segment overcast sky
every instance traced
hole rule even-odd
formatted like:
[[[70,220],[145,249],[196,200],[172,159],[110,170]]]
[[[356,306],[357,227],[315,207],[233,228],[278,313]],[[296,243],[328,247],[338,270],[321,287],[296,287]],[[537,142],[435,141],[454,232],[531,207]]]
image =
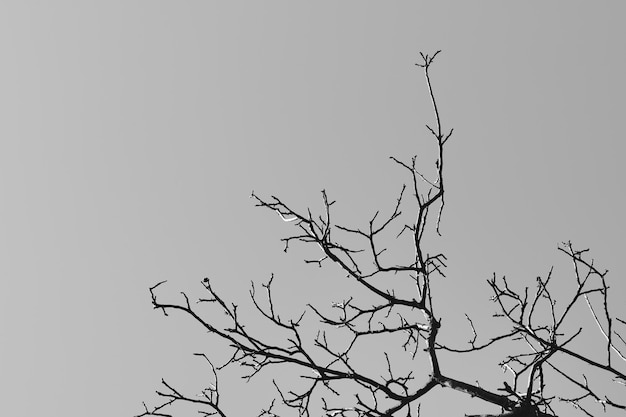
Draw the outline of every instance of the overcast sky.
[[[208,341],[199,327],[179,316],[167,318],[151,309],[148,287],[165,279],[161,294],[177,301],[181,290],[193,297],[203,296],[200,280],[207,275],[225,296],[244,302],[250,280],[264,281],[275,271],[286,310],[297,312],[308,299],[338,300],[350,294],[333,294],[340,288],[310,279],[320,273],[303,264],[304,248],[284,254],[279,239],[290,231],[277,216],[253,207],[249,194],[278,195],[298,209],[320,210],[323,187],[337,201],[337,221],[360,227],[377,209],[390,210],[405,174],[387,159],[392,155],[408,161],[413,154],[427,155],[432,144],[423,124],[434,123],[423,75],[415,65],[421,52],[443,50],[431,71],[445,129],[456,129],[446,153],[447,202],[442,223],[443,237],[431,244],[447,253],[450,268],[441,295],[446,340],[468,340],[463,311],[488,318],[493,309],[485,281],[495,271],[522,286],[560,264],[558,285],[568,288],[570,272],[555,248],[564,239],[589,248],[598,265],[609,269],[616,309],[625,292],[624,273],[624,118],[626,90],[625,7],[622,2],[460,2],[284,1],[150,1],[3,1],[0,5],[0,360],[0,416],[130,416],[142,412],[142,400],[154,405],[161,376],[194,392],[204,384],[202,363],[190,354],[200,351],[223,358],[225,347]],[[495,351],[485,361],[443,366],[444,373],[496,390],[503,380],[496,363],[505,352]],[[232,392],[225,384],[223,406],[233,416],[254,415],[270,399],[255,388]],[[462,394],[437,392],[447,402],[425,405],[428,416],[497,411],[472,401],[470,409],[453,407]],[[586,341],[599,337],[591,327]],[[327,277],[343,275],[329,267]]]

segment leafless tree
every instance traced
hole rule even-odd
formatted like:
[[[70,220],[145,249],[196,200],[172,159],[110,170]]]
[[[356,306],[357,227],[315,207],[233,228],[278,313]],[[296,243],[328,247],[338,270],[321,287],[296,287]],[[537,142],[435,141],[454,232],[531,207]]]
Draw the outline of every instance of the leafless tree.
[[[429,72],[437,54],[423,55],[417,66],[423,70],[434,112],[434,126],[427,126],[438,152],[432,173],[418,172],[415,156],[408,162],[392,157],[393,162],[406,171],[411,180],[401,190],[388,215],[375,214],[363,229],[336,224],[331,216],[333,201],[322,191],[323,211],[320,215],[296,210],[277,197],[264,198],[252,193],[256,206],[275,212],[296,231],[284,239],[285,251],[295,242],[317,246],[321,257],[304,261],[321,266],[334,265],[371,296],[368,303],[352,297],[325,308],[308,304],[304,309],[317,318],[319,328],[309,335],[301,324],[304,314],[294,321],[281,318],[272,298],[273,277],[262,286],[264,295],[260,296],[253,282],[250,292],[252,302],[267,323],[288,335],[282,340],[265,340],[263,332],[248,330],[235,305],[220,296],[208,278],[201,281],[207,295],[194,303],[182,292],[182,303],[162,303],[156,293],[165,280],[150,288],[153,306],[167,315],[172,312],[183,313],[224,342],[224,348],[232,349],[231,359],[216,367],[204,353],[195,353],[208,365],[210,383],[196,395],[186,395],[164,380],[162,389],[156,392],[164,400],[156,406],[147,407],[138,416],[169,416],[168,411],[175,402],[196,404],[201,415],[232,416],[229,406],[221,403],[218,373],[225,368],[237,365],[246,370],[244,377],[249,380],[268,368],[287,365],[300,372],[299,385],[275,379],[276,396],[258,416],[267,417],[296,414],[300,416],[419,416],[419,405],[436,386],[459,391],[499,408],[500,412],[481,416],[555,416],[555,403],[569,403],[582,415],[592,416],[593,410],[604,409],[626,410],[626,388],[620,387],[622,398],[609,398],[605,390],[607,382],[626,384],[625,361],[624,319],[614,316],[610,307],[607,271],[598,268],[585,250],[578,250],[569,242],[561,244],[559,251],[570,260],[573,270],[572,295],[560,300],[551,286],[552,270],[544,277],[537,277],[535,288],[515,288],[504,278],[492,277],[488,282],[496,312],[494,316],[506,322],[508,330],[486,338],[480,343],[473,321],[466,315],[473,337],[464,347],[443,345],[438,338],[441,321],[435,310],[438,298],[431,284],[444,275],[447,261],[445,254],[428,254],[424,238],[427,227],[438,234],[444,205],[444,149],[454,131],[444,131]],[[440,364],[441,353],[467,355],[508,342],[500,367],[506,370],[501,386],[488,390],[473,382],[466,382],[442,371]],[[423,375],[417,375],[424,366],[409,366],[399,373],[388,350],[382,353],[387,368],[385,377],[354,364],[353,356],[364,338],[387,338],[398,343],[413,361],[425,361],[430,370]],[[596,353],[580,352],[571,346],[583,329],[571,322],[573,308],[580,305],[585,306],[603,336]],[[391,229],[411,245],[414,255],[403,264],[386,264],[383,254],[390,246],[380,243],[381,235]],[[201,315],[196,303],[209,303],[227,316],[228,324],[223,327]],[[400,280],[411,281],[412,292],[398,291],[396,285]],[[408,203],[415,208],[406,218],[401,211]],[[585,376],[589,371],[600,376],[593,382]],[[344,337],[343,343],[331,341],[330,331],[336,337]],[[570,365],[564,366],[559,358],[565,358]],[[299,389],[284,389],[287,383]]]

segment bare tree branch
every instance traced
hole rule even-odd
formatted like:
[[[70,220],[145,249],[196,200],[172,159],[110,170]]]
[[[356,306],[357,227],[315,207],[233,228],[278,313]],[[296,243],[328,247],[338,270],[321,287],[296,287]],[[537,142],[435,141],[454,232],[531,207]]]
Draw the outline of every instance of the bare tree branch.
[[[274,212],[294,229],[293,233],[282,239],[285,253],[292,244],[314,245],[319,251],[318,257],[304,260],[309,264],[335,268],[350,278],[369,296],[366,302],[356,296],[333,302],[329,309],[309,303],[297,319],[286,319],[279,313],[272,291],[274,275],[259,287],[252,282],[249,295],[259,317],[283,336],[271,337],[248,328],[236,305],[221,297],[206,277],[202,282],[206,296],[192,304],[184,292],[180,303],[162,302],[156,293],[166,281],[159,282],[149,289],[153,307],[168,316],[173,310],[187,316],[231,350],[230,358],[217,368],[204,353],[195,353],[209,364],[209,384],[195,396],[185,395],[162,379],[163,390],[156,393],[164,401],[151,409],[144,404],[142,416],[171,416],[163,412],[177,403],[198,405],[200,415],[235,416],[221,401],[217,374],[236,365],[245,371],[243,378],[248,382],[263,372],[270,373],[276,394],[267,407],[260,410],[258,417],[275,417],[286,411],[302,416],[420,416],[420,404],[435,387],[456,390],[502,410],[499,414],[484,414],[480,416],[555,416],[554,402],[569,404],[584,414],[591,415],[590,407],[599,404],[604,409],[626,409],[625,405],[609,398],[584,377],[583,370],[591,370],[626,385],[626,376],[614,363],[625,363],[623,327],[625,320],[612,314],[606,271],[600,271],[587,256],[588,250],[575,250],[569,241],[558,248],[572,261],[574,294],[564,300],[552,289],[553,269],[544,277],[537,277],[535,288],[515,289],[505,277],[497,278],[495,274],[487,281],[496,310],[495,317],[506,321],[508,330],[484,338],[479,335],[472,319],[465,314],[472,335],[465,347],[446,346],[438,341],[442,320],[435,312],[436,301],[442,296],[435,294],[432,283],[444,276],[448,260],[444,254],[428,255],[425,237],[430,223],[439,237],[444,203],[444,147],[454,130],[445,133],[429,70],[440,50],[432,55],[421,54],[421,61],[415,65],[423,70],[434,113],[435,125],[427,127],[437,149],[434,173],[418,172],[414,156],[409,163],[391,156],[393,162],[409,173],[410,185],[403,184],[395,201],[385,216],[378,210],[364,227],[336,223],[332,209],[334,202],[323,189],[321,193],[323,208],[321,214],[315,214],[309,209],[297,210],[275,196],[264,198],[253,192],[251,196],[257,206]],[[441,351],[468,355],[506,343],[507,353],[499,365],[508,372],[500,386],[487,389],[443,372],[439,355]],[[369,338],[387,338],[400,341],[398,348],[410,353],[411,367],[399,366],[388,350],[373,359],[385,364],[382,375],[357,363],[354,358]],[[603,338],[603,360],[578,351],[575,342],[582,333],[582,328],[575,326],[574,307],[585,303]],[[403,262],[390,264],[386,260],[391,245],[381,240],[392,232],[398,237],[410,232],[413,254]],[[298,384],[282,380],[277,370],[285,364],[300,374]],[[303,322],[307,310],[320,324],[312,336]],[[221,314],[206,319],[196,307],[198,303],[208,306]],[[563,369],[558,358],[569,358],[581,366],[574,369]],[[563,385],[581,394],[554,394]],[[416,213],[404,214],[405,203],[416,205]],[[434,223],[429,221],[430,207],[439,207]],[[413,291],[397,285],[400,280],[411,283]],[[426,360],[425,366],[413,366],[413,361]],[[226,324],[216,320],[210,318],[225,316]],[[344,335],[340,344],[333,335]]]

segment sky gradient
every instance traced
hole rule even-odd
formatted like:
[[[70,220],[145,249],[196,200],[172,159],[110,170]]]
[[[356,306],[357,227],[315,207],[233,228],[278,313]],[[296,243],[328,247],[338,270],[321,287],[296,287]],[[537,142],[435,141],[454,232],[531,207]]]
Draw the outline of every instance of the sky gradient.
[[[322,2],[62,1],[3,2],[0,6],[0,111],[0,329],[0,416],[128,416],[140,413],[142,400],[154,405],[161,377],[190,389],[201,389],[203,370],[194,351],[224,357],[224,347],[208,341],[200,329],[181,317],[165,317],[151,309],[148,287],[167,279],[162,295],[176,301],[180,291],[202,297],[201,279],[208,275],[227,298],[245,300],[250,280],[265,281],[273,271],[281,286],[285,309],[295,315],[310,298],[325,303],[345,297],[338,286],[320,285],[319,272],[301,262],[309,247],[284,254],[279,239],[290,232],[275,214],[254,208],[249,194],[277,195],[299,209],[321,210],[321,189],[337,200],[337,222],[361,226],[379,209],[390,210],[406,176],[388,157],[428,159],[430,139],[424,125],[434,120],[422,72],[414,65],[420,54],[443,50],[431,71],[445,129],[455,128],[446,156],[447,191],[441,238],[432,243],[449,257],[448,279],[442,286],[442,303],[449,305],[446,340],[469,340],[463,311],[488,319],[493,310],[485,280],[495,272],[526,286],[556,265],[565,292],[572,274],[555,247],[564,240],[590,249],[598,265],[608,269],[616,308],[626,292],[624,256],[624,128],[626,56],[623,2],[418,2],[326,1]],[[497,349],[485,362],[443,364],[447,372],[494,389],[500,386]],[[252,415],[268,400],[255,389],[230,393],[224,382],[224,407],[234,415]],[[442,410],[452,416],[495,409],[454,407],[461,394],[451,394]],[[441,403],[425,407],[424,416],[436,416]],[[338,271],[322,270],[330,280]],[[599,337],[590,327],[588,341]]]

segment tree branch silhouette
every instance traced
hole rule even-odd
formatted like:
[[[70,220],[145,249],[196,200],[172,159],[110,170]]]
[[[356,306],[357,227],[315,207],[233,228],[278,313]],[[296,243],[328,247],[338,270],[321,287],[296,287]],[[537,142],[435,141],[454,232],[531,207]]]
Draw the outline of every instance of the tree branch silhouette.
[[[376,301],[368,303],[353,297],[332,304],[330,313],[320,306],[309,304],[297,320],[284,319],[277,312],[272,294],[273,276],[262,285],[263,297],[253,282],[250,291],[251,303],[268,325],[284,332],[284,338],[269,338],[248,329],[235,304],[222,298],[207,277],[201,282],[207,295],[196,302],[210,304],[229,322],[224,326],[202,316],[184,292],[182,304],[161,302],[156,293],[162,282],[150,288],[152,306],[167,315],[175,310],[197,322],[206,331],[222,340],[232,352],[227,362],[217,368],[204,353],[195,353],[209,364],[211,382],[195,396],[184,395],[163,379],[164,391],[156,391],[164,401],[151,409],[144,404],[144,412],[136,416],[170,416],[163,412],[177,402],[202,406],[201,415],[228,416],[227,407],[220,403],[217,374],[226,367],[238,366],[245,370],[244,379],[251,380],[264,370],[287,365],[299,371],[302,386],[288,390],[278,376],[273,382],[277,395],[258,415],[270,417],[289,410],[300,416],[419,416],[419,403],[436,387],[459,391],[500,409],[499,414],[484,414],[480,416],[554,416],[553,401],[562,401],[591,416],[587,403],[598,403],[604,408],[625,409],[625,405],[602,394],[602,389],[594,387],[578,369],[564,369],[554,358],[567,357],[622,384],[626,383],[626,375],[617,368],[616,362],[624,366],[624,320],[613,315],[610,308],[607,272],[597,269],[593,261],[584,257],[588,250],[576,250],[569,241],[558,248],[572,262],[576,289],[563,308],[557,308],[557,296],[551,288],[552,269],[545,278],[537,277],[536,288],[514,289],[506,279],[494,276],[487,281],[497,310],[495,316],[508,322],[509,330],[479,343],[473,321],[466,315],[473,336],[466,347],[445,346],[437,340],[442,321],[435,311],[439,295],[434,293],[431,282],[445,275],[447,257],[441,253],[429,255],[424,237],[430,223],[439,236],[444,206],[444,150],[453,132],[444,130],[429,71],[440,50],[431,55],[422,54],[418,66],[424,73],[434,113],[434,126],[426,126],[437,149],[434,170],[418,172],[415,156],[408,162],[391,156],[393,162],[409,173],[410,183],[402,186],[390,213],[386,217],[378,210],[364,228],[335,224],[332,209],[334,201],[322,190],[323,209],[321,215],[295,209],[276,196],[265,198],[253,192],[251,196],[256,206],[274,212],[296,231],[283,239],[285,252],[294,244],[313,245],[319,249],[321,257],[304,261],[321,266],[333,265],[356,283]],[[510,373],[501,386],[488,390],[445,373],[441,370],[439,352],[470,354],[507,341],[516,343],[520,349],[507,355],[499,364]],[[379,375],[355,364],[353,355],[362,339],[391,337],[401,335],[401,348],[414,359],[422,353],[429,364],[428,375],[416,375],[416,368],[398,370],[385,351],[386,375]],[[605,360],[593,358],[569,346],[582,332],[565,330],[574,308],[580,304],[587,306],[604,340]],[[413,256],[403,264],[386,264],[384,255],[390,247],[379,240],[392,229],[397,237],[410,233]],[[307,310],[320,322],[311,347],[305,342],[306,330],[302,323]],[[554,397],[547,388],[555,376],[579,395]],[[396,290],[393,280],[399,276],[409,279],[414,289],[411,293]],[[346,336],[345,348],[330,340],[330,329],[340,329]],[[411,216],[402,214],[407,200],[417,209]],[[437,214],[433,221],[430,215],[433,207]],[[343,395],[349,385],[351,396]],[[363,242],[357,247],[346,242]]]

